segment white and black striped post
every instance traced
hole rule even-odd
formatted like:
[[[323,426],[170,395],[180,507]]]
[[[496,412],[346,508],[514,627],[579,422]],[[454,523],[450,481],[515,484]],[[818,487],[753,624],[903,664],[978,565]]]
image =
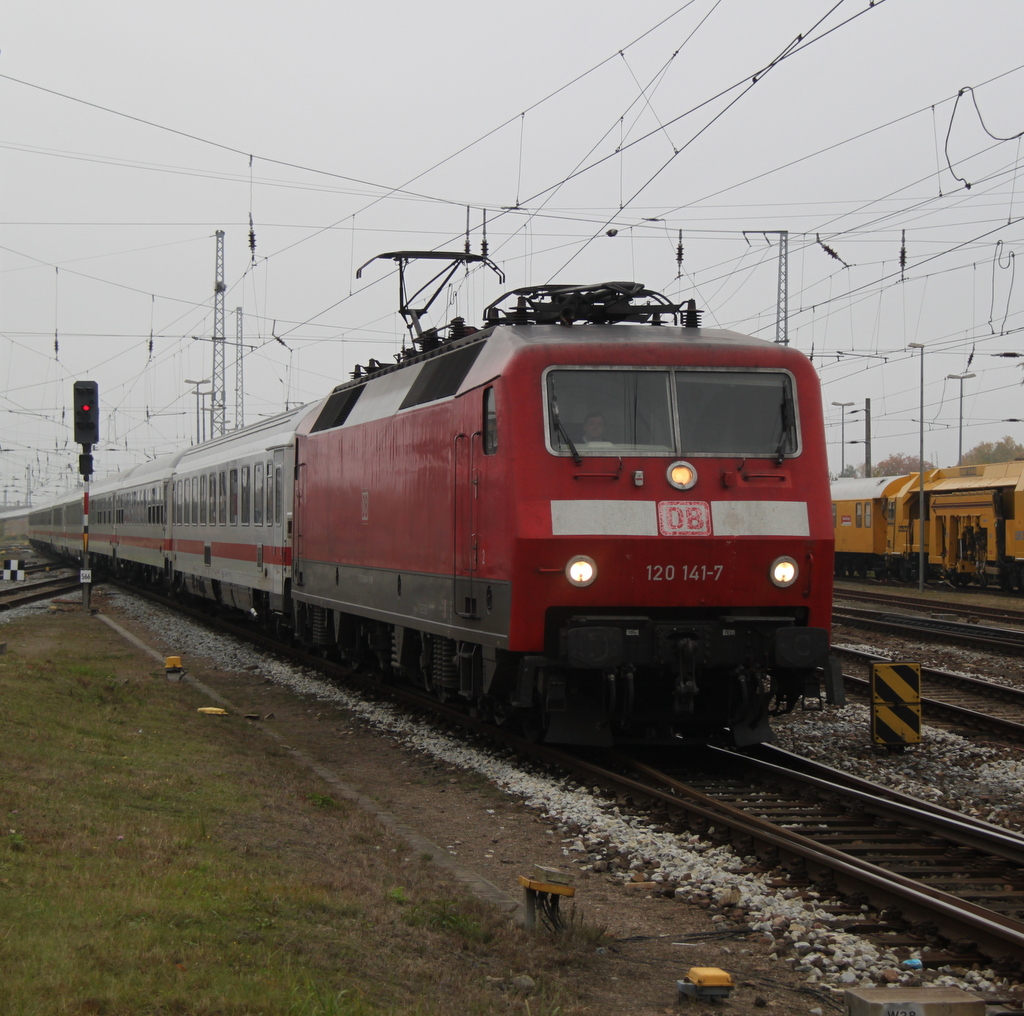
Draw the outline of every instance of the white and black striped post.
[[[80,579],[82,586],[82,603],[84,612],[89,612],[91,605],[91,574],[89,552],[89,522],[91,462],[91,445],[83,445],[82,466],[88,463],[87,467],[88,471],[83,470],[84,487],[83,502],[83,542],[82,565],[80,573]]]

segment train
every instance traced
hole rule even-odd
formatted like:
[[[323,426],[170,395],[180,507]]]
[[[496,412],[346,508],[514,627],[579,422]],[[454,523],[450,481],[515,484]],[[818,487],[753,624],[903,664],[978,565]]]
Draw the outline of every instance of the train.
[[[824,427],[818,378],[806,356],[788,346],[702,325],[694,300],[676,304],[636,282],[515,288],[487,307],[480,329],[461,320],[423,331],[417,310],[413,343],[389,365],[372,360],[316,402],[93,482],[88,519],[92,568],[219,608],[245,612],[270,631],[388,681],[407,681],[492,723],[515,725],[531,738],[568,745],[754,743],[771,739],[771,715],[818,704],[836,678],[829,647],[833,564]],[[38,550],[75,559],[82,550],[83,499],[80,491],[31,511],[29,536]]]
[[[922,532],[924,544],[925,580],[964,586],[996,587],[1024,592],[1024,460],[924,470],[924,501],[921,497],[921,474],[836,480],[831,486],[836,576],[891,578],[906,581],[918,581]]]

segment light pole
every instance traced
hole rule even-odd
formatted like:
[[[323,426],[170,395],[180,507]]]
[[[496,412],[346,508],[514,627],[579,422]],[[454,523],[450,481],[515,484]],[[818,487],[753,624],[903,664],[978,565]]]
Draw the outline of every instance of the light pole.
[[[919,418],[919,530],[918,534],[919,548],[919,591],[923,592],[925,575],[924,510],[925,495],[924,470],[924,358],[925,346],[921,343],[907,343],[910,348],[920,350]]]
[[[200,408],[200,396],[207,394],[199,392],[200,386],[206,384],[210,383],[210,379],[199,380],[185,379],[185,383],[191,385],[195,385],[196,409],[196,445],[202,443],[200,436],[200,421],[201,417]],[[203,427],[205,438],[205,426],[204,429]]]
[[[840,477],[845,471],[845,411],[847,407],[855,405],[855,402],[832,402],[833,406],[841,407],[841,466]]]
[[[959,397],[959,429],[958,452],[958,466],[962,464],[963,451],[962,447],[963,427],[963,382],[967,379],[974,378],[976,375],[972,373],[963,373],[961,374],[948,374],[946,378],[950,379],[959,380],[960,384]]]
[[[870,398],[865,398],[863,409],[857,409],[851,410],[851,414],[862,412],[864,413],[864,438],[863,443],[865,447],[864,470],[863,470],[865,478],[873,476],[872,468],[871,441],[871,402]],[[862,443],[859,441],[855,440],[851,440],[851,444]]]

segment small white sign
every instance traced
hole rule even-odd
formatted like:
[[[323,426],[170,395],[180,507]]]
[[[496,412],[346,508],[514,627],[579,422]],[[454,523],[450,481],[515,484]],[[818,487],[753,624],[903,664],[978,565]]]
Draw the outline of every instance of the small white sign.
[[[91,584],[92,578],[92,574],[91,569],[80,569],[80,582],[83,584]]]
[[[922,1009],[913,1003],[902,1003],[886,1002],[885,1016],[922,1016]]]

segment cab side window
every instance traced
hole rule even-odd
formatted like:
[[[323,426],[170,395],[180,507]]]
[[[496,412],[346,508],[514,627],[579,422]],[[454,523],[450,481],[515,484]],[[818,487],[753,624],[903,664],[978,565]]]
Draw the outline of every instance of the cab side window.
[[[489,387],[484,391],[483,398],[483,449],[485,455],[492,455],[496,453],[498,446],[498,442],[495,393],[493,387]]]

